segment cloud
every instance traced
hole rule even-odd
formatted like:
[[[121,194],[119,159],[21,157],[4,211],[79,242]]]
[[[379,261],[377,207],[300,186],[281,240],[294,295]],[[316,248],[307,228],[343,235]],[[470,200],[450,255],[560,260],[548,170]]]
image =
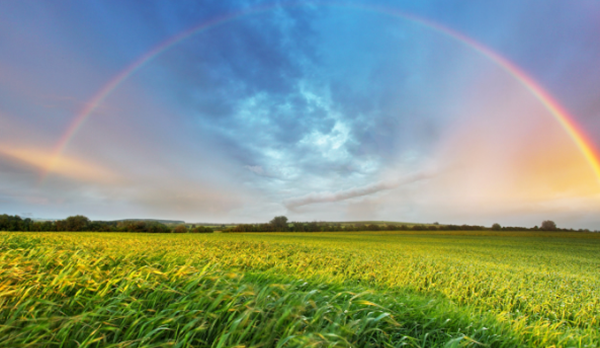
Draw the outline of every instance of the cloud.
[[[98,182],[113,182],[117,179],[117,175],[108,169],[94,163],[72,157],[64,156],[54,159],[51,153],[46,150],[31,148],[17,148],[4,145],[0,149],[0,154],[14,160],[25,163],[36,168],[37,170],[42,171],[48,170],[51,173],[78,180]]]
[[[318,203],[333,202],[341,201],[357,197],[366,196],[382,191],[394,189],[398,187],[425,179],[432,175],[425,172],[418,172],[413,174],[407,175],[396,180],[384,181],[364,186],[336,192],[330,192],[312,193],[293,199],[287,200],[284,204],[288,209],[292,210],[301,206]]]

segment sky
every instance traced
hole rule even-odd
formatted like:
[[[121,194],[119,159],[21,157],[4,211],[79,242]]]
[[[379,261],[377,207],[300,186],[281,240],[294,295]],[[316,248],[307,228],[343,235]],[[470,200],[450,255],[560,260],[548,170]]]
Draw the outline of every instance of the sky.
[[[368,220],[516,226],[539,226],[543,220],[554,220],[559,227],[600,229],[600,176],[597,170],[600,139],[600,1],[379,1],[67,1],[23,1],[0,1],[0,213],[52,219],[81,214],[95,220],[134,218],[180,219],[190,222],[264,222],[283,214],[293,221],[345,221]]]

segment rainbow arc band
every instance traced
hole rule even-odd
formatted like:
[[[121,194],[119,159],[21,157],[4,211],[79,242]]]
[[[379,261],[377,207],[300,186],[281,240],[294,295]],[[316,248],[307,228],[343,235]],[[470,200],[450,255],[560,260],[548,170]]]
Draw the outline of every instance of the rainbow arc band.
[[[548,92],[526,73],[512,62],[486,46],[463,34],[433,21],[408,13],[388,8],[377,6],[324,2],[290,2],[284,3],[259,6],[214,18],[180,33],[164,41],[144,54],[116,75],[93,96],[76,116],[55,146],[49,164],[43,170],[40,177],[41,184],[57,164],[58,160],[73,137],[102,101],[108,97],[118,86],[158,55],[190,37],[206,30],[252,14],[257,14],[283,7],[320,6],[340,7],[375,12],[403,19],[436,32],[454,40],[474,50],[501,68],[530,91],[533,96],[538,99],[567,133],[581,152],[593,171],[600,184],[600,165],[599,156],[591,142],[577,124],[574,119]]]

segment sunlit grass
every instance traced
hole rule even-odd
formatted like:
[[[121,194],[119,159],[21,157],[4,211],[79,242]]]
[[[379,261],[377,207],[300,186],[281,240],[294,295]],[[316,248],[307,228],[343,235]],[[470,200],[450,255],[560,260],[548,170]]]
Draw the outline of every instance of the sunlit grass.
[[[466,345],[513,346],[579,346],[596,347],[599,339],[600,237],[592,234],[493,233],[481,232],[393,233],[370,233],[159,235],[70,233],[0,233],[0,346],[165,346],[233,347],[238,346],[336,346],[373,347]]]

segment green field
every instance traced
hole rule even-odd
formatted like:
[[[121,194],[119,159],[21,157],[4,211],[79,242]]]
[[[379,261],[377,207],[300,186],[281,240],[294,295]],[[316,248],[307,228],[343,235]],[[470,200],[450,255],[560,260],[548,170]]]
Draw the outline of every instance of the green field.
[[[550,346],[565,347],[598,347],[600,339],[600,234],[583,233],[483,232],[409,232],[225,234],[163,235],[99,233],[13,233],[0,233],[0,346],[5,347],[332,347],[486,347]]]

